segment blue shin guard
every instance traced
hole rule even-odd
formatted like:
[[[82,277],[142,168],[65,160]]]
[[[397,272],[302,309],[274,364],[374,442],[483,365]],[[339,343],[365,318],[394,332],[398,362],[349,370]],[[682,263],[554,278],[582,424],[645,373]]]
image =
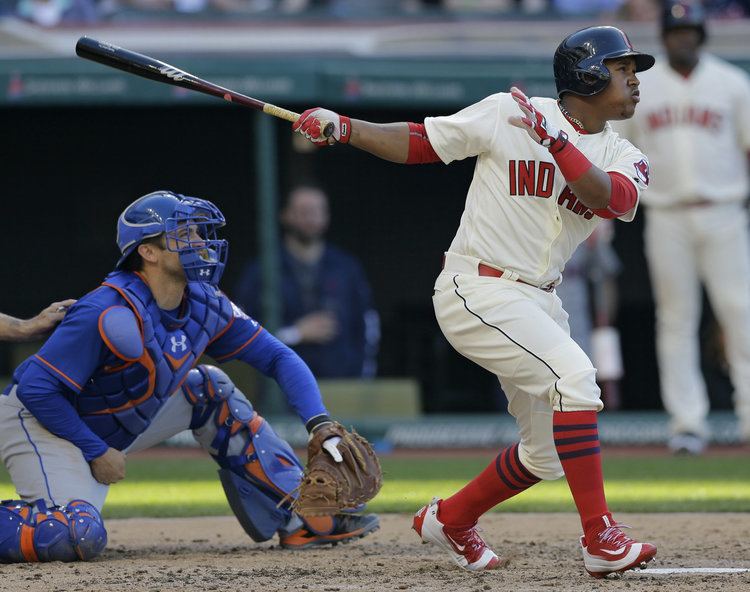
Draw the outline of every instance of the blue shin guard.
[[[0,561],[8,563],[88,560],[94,558],[102,552],[107,542],[107,534],[98,511],[90,504],[81,500],[75,500],[64,506],[47,507],[43,500],[38,500],[32,503],[18,500],[3,501],[0,507]]]
[[[301,481],[303,467],[288,443],[279,437],[265,420],[255,412],[251,404],[224,372],[214,366],[200,365],[190,371],[183,387],[184,396],[195,406],[191,428],[202,428],[210,422],[215,429],[209,450],[220,467],[219,476],[231,508],[245,530],[253,540],[260,542],[270,539],[276,531],[290,521],[292,514],[288,504],[278,505],[281,500],[294,492]]]

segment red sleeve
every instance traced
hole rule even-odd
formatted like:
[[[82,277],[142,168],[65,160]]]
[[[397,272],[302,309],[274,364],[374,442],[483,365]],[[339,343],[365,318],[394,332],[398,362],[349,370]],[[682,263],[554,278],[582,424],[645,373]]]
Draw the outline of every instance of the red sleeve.
[[[424,125],[409,122],[409,149],[406,164],[420,164],[440,162],[441,160],[434,150],[430,142]]]
[[[636,204],[638,195],[635,187],[631,181],[623,174],[616,172],[608,172],[611,182],[611,191],[609,203],[606,208],[592,210],[596,215],[603,218],[610,219],[619,217],[625,214],[633,208]]]

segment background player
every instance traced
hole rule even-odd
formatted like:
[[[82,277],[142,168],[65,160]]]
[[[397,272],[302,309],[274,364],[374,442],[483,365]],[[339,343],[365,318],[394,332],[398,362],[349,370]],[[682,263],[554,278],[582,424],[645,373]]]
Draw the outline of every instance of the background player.
[[[703,10],[699,3],[665,2],[662,20],[662,40],[667,57],[643,78],[644,99],[635,117],[620,127],[624,134],[649,155],[655,176],[645,202],[647,209],[644,240],[656,306],[656,339],[663,404],[672,418],[670,447],[675,451],[700,454],[710,436],[706,420],[710,404],[701,371],[698,335],[702,307],[701,281],[705,286],[713,311],[725,334],[726,348],[742,440],[750,440],[750,246],[746,200],[750,191],[748,160],[750,156],[750,79],[742,70],[712,55],[700,52],[706,36]]]
[[[76,302],[72,298],[58,302],[54,302],[30,319],[19,319],[0,313],[0,341],[22,342],[42,338],[50,332],[64,317],[68,308]]]
[[[377,516],[336,515],[303,520],[278,501],[298,487],[303,469],[288,444],[279,438],[224,372],[213,366],[194,366],[204,352],[220,362],[239,358],[277,381],[310,433],[330,422],[313,375],[299,357],[242,312],[216,287],[224,268],[228,244],[216,237],[216,229],[224,225],[224,217],[212,202],[159,190],[136,200],[119,216],[117,242],[123,256],[101,286],[79,300],[37,354],[22,362],[0,400],[0,455],[22,500],[0,505],[0,561],[10,562],[88,559],[100,554],[107,541],[100,513],[110,485],[124,479],[126,454],[147,448],[189,428],[198,442],[220,464],[219,476],[231,507],[245,529],[255,541],[267,540],[279,532],[281,545],[293,549],[362,537],[378,527]],[[337,461],[341,461],[335,439],[328,439],[323,445]]]
[[[521,441],[500,453],[482,474],[451,498],[433,501],[416,514],[413,526],[422,539],[442,546],[460,566],[472,570],[492,569],[503,563],[476,533],[476,519],[490,508],[543,479],[567,478],[585,532],[581,542],[586,570],[596,577],[629,569],[653,558],[656,547],[627,538],[609,513],[604,494],[596,414],[602,407],[591,361],[569,335],[565,313],[554,291],[566,260],[602,218],[633,219],[639,194],[648,183],[648,163],[643,154],[612,132],[607,120],[632,117],[639,99],[637,72],[651,68],[655,58],[635,51],[623,32],[613,27],[591,27],[568,36],[556,50],[553,67],[560,99],[528,98],[518,89],[493,95],[449,117],[426,118],[424,124],[406,123],[376,124],[348,118],[322,108],[308,109],[292,127],[314,142],[322,145],[321,120],[335,122],[334,139],[398,163],[450,162],[477,155],[477,163],[458,232],[444,258],[444,267],[435,284],[434,307],[442,331],[457,351],[498,376],[520,430]]]

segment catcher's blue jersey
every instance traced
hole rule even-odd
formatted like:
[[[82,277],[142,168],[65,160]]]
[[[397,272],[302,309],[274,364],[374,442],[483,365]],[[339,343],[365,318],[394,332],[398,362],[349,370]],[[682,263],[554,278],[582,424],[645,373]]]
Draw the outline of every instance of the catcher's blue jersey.
[[[70,310],[61,324],[38,352],[20,365],[12,376],[19,398],[48,430],[78,445],[88,460],[98,457],[110,446],[122,450],[144,431],[165,401],[179,386],[187,372],[204,352],[219,362],[241,359],[277,380],[303,422],[316,415],[327,413],[314,378],[302,360],[238,308],[220,291],[205,284],[189,284],[180,307],[172,312],[159,309],[146,285],[137,274],[117,272],[108,276],[103,285],[80,299]]]

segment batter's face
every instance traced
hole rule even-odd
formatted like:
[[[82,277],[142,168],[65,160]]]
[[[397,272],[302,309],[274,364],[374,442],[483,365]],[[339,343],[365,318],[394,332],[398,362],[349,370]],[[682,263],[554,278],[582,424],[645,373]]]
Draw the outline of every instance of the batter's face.
[[[636,75],[636,63],[634,57],[626,57],[607,60],[603,62],[610,72],[610,80],[605,89],[596,96],[596,103],[601,109],[601,113],[604,120],[621,120],[630,118],[634,115],[636,106],[640,99],[639,87],[640,83]]]
[[[663,43],[670,64],[678,67],[687,68],[691,68],[698,62],[699,56],[699,52],[702,41],[702,37],[700,31],[694,27],[683,27],[664,32],[663,37]]]
[[[285,230],[301,242],[307,244],[320,240],[328,229],[329,221],[328,199],[322,191],[312,188],[302,188],[294,191],[290,196],[288,203],[281,215],[281,220]]]

